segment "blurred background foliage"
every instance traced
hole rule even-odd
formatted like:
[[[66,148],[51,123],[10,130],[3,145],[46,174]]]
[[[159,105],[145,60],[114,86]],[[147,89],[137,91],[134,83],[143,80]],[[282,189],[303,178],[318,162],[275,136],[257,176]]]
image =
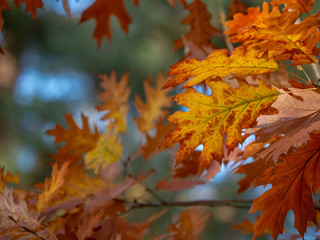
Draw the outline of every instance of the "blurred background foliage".
[[[22,188],[31,188],[33,183],[44,180],[50,173],[50,153],[55,153],[56,148],[53,144],[53,138],[44,134],[46,130],[54,128],[55,124],[66,125],[63,113],[72,113],[78,121],[82,111],[94,122],[98,117],[94,107],[98,102],[97,96],[100,91],[98,74],[110,74],[112,69],[116,71],[118,78],[128,71],[130,75],[131,95],[131,115],[138,116],[134,106],[134,97],[137,93],[143,97],[143,81],[150,75],[154,77],[160,71],[168,72],[169,66],[183,58],[183,50],[173,51],[173,41],[188,31],[188,27],[179,24],[189,13],[180,6],[173,8],[164,0],[141,0],[139,6],[135,7],[131,0],[124,1],[133,20],[127,35],[123,33],[117,20],[113,17],[112,22],[113,37],[112,41],[104,39],[99,49],[92,36],[96,21],[91,20],[82,24],[78,24],[82,12],[93,3],[93,0],[68,0],[73,14],[71,20],[62,8],[62,1],[44,0],[44,10],[38,10],[36,19],[32,19],[30,15],[24,13],[24,6],[16,8],[11,0],[8,0],[10,11],[3,11],[4,29],[0,36],[0,42],[6,54],[0,55],[0,165],[4,165],[7,170],[20,175]],[[209,187],[206,185],[175,195],[175,200],[192,199],[207,199],[232,198],[236,197],[236,185],[237,177],[221,173],[214,180]],[[229,231],[230,224],[246,216],[248,210],[239,210],[225,207],[212,210],[212,217],[208,224],[207,232],[216,239],[247,239],[246,235],[241,235],[236,231]],[[169,174],[169,165],[170,153],[161,153],[156,160],[143,163],[143,159],[137,159],[137,165],[145,164],[145,169],[152,167],[156,168],[158,173],[163,173],[160,179]],[[227,13],[231,0],[207,0],[208,11],[212,14],[212,23],[217,29],[222,29],[219,19],[219,9],[221,5]],[[125,142],[125,147],[135,148],[139,138],[135,125],[131,120]],[[263,1],[242,1],[248,6],[256,6]],[[214,41],[218,47],[226,47],[223,38]],[[161,226],[154,231],[163,230]],[[166,221],[170,222],[170,213]]]

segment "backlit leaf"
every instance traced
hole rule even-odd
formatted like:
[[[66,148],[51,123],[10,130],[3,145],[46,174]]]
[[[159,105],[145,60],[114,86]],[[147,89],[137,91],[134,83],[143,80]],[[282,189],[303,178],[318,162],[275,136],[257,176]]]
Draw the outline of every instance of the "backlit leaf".
[[[316,194],[320,187],[320,166],[319,162],[320,154],[320,139],[319,134],[311,134],[311,140],[309,140],[306,146],[296,151],[292,151],[286,156],[282,158],[284,162],[276,166],[271,167],[265,170],[258,178],[255,185],[263,185],[272,184],[272,188],[261,195],[259,198],[255,199],[249,213],[253,213],[261,210],[263,213],[255,225],[255,233],[254,238],[260,236],[267,227],[275,240],[279,234],[283,232],[283,225],[288,211],[292,208],[294,215],[294,225],[302,237],[306,231],[308,221],[313,221],[316,225],[316,212],[313,201],[312,194]]]
[[[150,130],[155,129],[155,122],[164,117],[169,112],[163,108],[169,108],[172,106],[172,102],[171,97],[168,96],[168,90],[160,91],[161,87],[163,86],[167,79],[163,75],[163,73],[159,73],[157,76],[156,88],[151,86],[152,82],[152,78],[148,78],[144,83],[144,87],[146,99],[146,104],[141,100],[140,96],[136,95],[135,101],[140,117],[134,119],[139,129],[142,133],[146,133]]]
[[[275,71],[278,69],[278,65],[275,61],[264,57],[260,58],[255,57],[256,53],[255,51],[246,52],[245,48],[239,47],[235,49],[229,58],[228,54],[229,51],[225,49],[219,50],[215,50],[205,59],[201,61],[194,59],[188,59],[181,62],[177,63],[170,67],[171,69],[168,73],[168,75],[173,77],[165,84],[163,88],[174,87],[184,83],[183,88],[193,86],[202,82],[208,79],[213,79],[217,77],[223,78],[232,74],[235,77],[244,78],[249,75],[256,75]]]
[[[80,23],[91,19],[95,19],[97,24],[94,32],[93,37],[97,39],[98,46],[100,46],[103,37],[105,36],[109,39],[111,39],[112,35],[110,27],[110,18],[113,14],[118,18],[121,27],[125,33],[127,33],[129,26],[131,22],[131,18],[127,12],[126,8],[125,8],[123,0],[95,0],[95,2],[87,9],[83,12],[81,18]],[[138,0],[134,0],[135,4],[138,5]]]
[[[121,144],[121,140],[119,135],[117,129],[112,127],[112,124],[107,126],[106,134],[101,134],[98,140],[95,148],[88,152],[85,156],[85,164],[88,169],[94,169],[96,175],[100,169],[118,160],[122,157],[123,147]]]
[[[87,117],[82,114],[81,116],[82,120],[82,125],[83,125],[82,129],[77,126],[71,115],[66,114],[65,117],[70,129],[68,130],[64,128],[59,125],[56,125],[55,129],[49,130],[46,132],[48,135],[55,136],[55,140],[54,143],[59,143],[64,142],[67,144],[63,148],[69,151],[70,155],[72,154],[81,155],[91,150],[95,147],[99,137],[99,135],[96,126],[93,133],[91,133]]]
[[[0,0],[0,28],[1,32],[3,29],[3,25],[4,23],[2,15],[2,10],[9,10],[9,7],[6,1],[7,0]]]
[[[256,128],[247,131],[250,133],[256,135],[258,142],[266,142],[272,138],[280,134],[283,135],[276,141],[271,143],[269,147],[264,149],[255,155],[256,159],[262,158],[266,161],[270,159],[276,162],[282,154],[287,154],[290,148],[295,147],[299,147],[310,139],[309,135],[312,131],[320,129],[320,108],[318,102],[320,99],[320,94],[312,88],[298,89],[300,88],[290,88],[294,95],[286,94],[286,91],[280,90],[282,93],[271,106],[279,111],[278,113],[273,115],[261,115],[257,120],[258,124]]]
[[[17,7],[21,5],[23,3],[25,3],[25,13],[30,12],[33,19],[34,18],[36,17],[36,11],[39,7],[41,9],[43,8],[43,4],[42,0],[14,0],[14,2]]]
[[[213,160],[221,161],[224,156],[223,145],[224,147],[224,139],[226,136],[226,149],[229,151],[233,150],[238,144],[243,142],[242,129],[256,125],[256,118],[274,102],[279,94],[274,88],[266,86],[262,81],[258,87],[251,86],[242,81],[239,82],[239,89],[232,88],[222,81],[207,81],[206,83],[212,91],[212,95],[207,96],[198,92],[192,88],[186,88],[185,92],[178,94],[175,99],[179,105],[185,105],[190,111],[184,112],[177,111],[167,119],[177,125],[176,130],[167,136],[162,144],[165,147],[169,147],[176,143],[180,143],[180,147],[177,156],[177,164],[192,154],[196,147],[203,143],[203,149],[198,160],[201,167],[209,167]]]
[[[300,16],[300,11],[284,11],[281,16],[267,19],[262,23],[266,26],[258,26],[252,25],[251,27],[243,28],[230,38],[234,42],[244,42],[248,49],[259,49],[260,55],[267,51],[268,57],[283,61],[289,59],[293,61],[292,65],[297,65],[317,63],[318,59],[313,55],[317,55],[317,50],[316,46],[320,39],[320,33],[318,29],[320,23],[319,19],[320,15],[316,14],[309,16],[300,23],[295,23]]]
[[[206,221],[209,219],[210,215],[208,214],[206,210],[200,208],[195,207],[188,209],[181,213],[180,217],[176,223],[170,225],[169,228],[169,232],[176,233],[172,235],[170,239],[175,240],[197,240],[199,237],[200,232],[204,229]]]
[[[64,162],[60,169],[58,169],[58,165],[57,163],[53,165],[52,170],[51,179],[47,178],[46,179],[44,183],[44,189],[43,193],[41,193],[38,199],[37,208],[37,209],[40,213],[46,206],[48,202],[54,198],[59,188],[62,187],[65,181],[65,176],[69,170],[69,164],[68,162]]]
[[[225,24],[228,28],[224,33],[228,35],[232,35],[236,34],[242,29],[252,26],[261,27],[265,27],[264,21],[267,19],[277,17],[281,15],[281,14],[278,8],[273,8],[271,12],[270,9],[268,2],[263,2],[263,10],[261,11],[260,7],[254,7],[248,8],[248,12],[247,14],[239,13],[233,16],[234,20],[227,21]]]
[[[211,16],[207,9],[206,5],[200,0],[196,0],[189,4],[185,8],[191,13],[180,23],[190,25],[190,29],[188,33],[184,35],[184,39],[181,38],[175,41],[174,45],[175,49],[182,48],[185,44],[185,42],[191,42],[201,51],[207,52],[211,52],[211,50],[216,48],[211,41],[211,38],[216,35],[220,35],[220,31],[212,26],[210,22]],[[190,49],[186,49],[187,54],[186,55],[190,57],[195,57],[196,54]]]
[[[128,85],[128,73],[125,73],[122,77],[119,83],[117,83],[116,74],[113,70],[109,78],[107,75],[98,75],[102,81],[100,85],[105,91],[99,94],[99,99],[104,103],[95,108],[99,111],[108,111],[102,118],[102,120],[113,120],[118,125],[119,131],[124,132],[126,131],[127,123],[127,117],[129,109],[128,100],[130,93],[130,88]]]
[[[274,6],[283,5],[285,5],[285,9],[291,10],[298,10],[302,12],[309,13],[312,8],[315,1],[316,0],[272,0],[270,4]]]

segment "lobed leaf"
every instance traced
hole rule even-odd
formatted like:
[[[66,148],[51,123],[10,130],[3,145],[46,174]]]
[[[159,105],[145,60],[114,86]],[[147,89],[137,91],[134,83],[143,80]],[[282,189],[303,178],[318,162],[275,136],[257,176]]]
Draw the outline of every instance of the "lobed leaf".
[[[99,94],[99,100],[104,103],[95,108],[99,111],[107,111],[101,119],[104,120],[114,120],[118,127],[120,132],[125,132],[127,125],[127,117],[129,110],[128,100],[130,95],[130,88],[128,84],[128,73],[125,73],[122,77],[119,83],[117,81],[116,74],[113,70],[109,78],[107,75],[99,75],[99,78],[103,81],[99,84],[105,91]]]
[[[171,99],[168,95],[168,90],[160,91],[161,88],[167,79],[163,75],[163,73],[159,73],[157,76],[156,86],[155,88],[151,86],[152,78],[148,78],[144,83],[144,87],[146,100],[146,104],[141,100],[140,96],[136,95],[135,101],[137,109],[139,113],[140,117],[134,117],[134,121],[135,121],[141,133],[146,133],[150,130],[155,129],[155,123],[164,117],[169,112],[163,108],[169,108],[173,105]]]
[[[274,60],[265,58],[266,57],[257,58],[254,50],[247,52],[244,47],[237,47],[229,58],[228,53],[229,51],[225,49],[215,50],[205,59],[201,61],[194,59],[188,59],[171,66],[167,76],[173,76],[162,88],[174,87],[184,83],[183,88],[193,86],[207,80],[213,80],[217,77],[223,78],[230,75],[235,77],[244,78],[250,75],[254,75],[261,74],[278,70],[278,65]]]
[[[96,126],[93,133],[91,133],[87,117],[86,118],[83,114],[81,115],[83,128],[79,128],[73,119],[71,115],[66,114],[65,117],[70,129],[68,130],[64,128],[59,125],[56,125],[55,129],[49,130],[45,133],[55,137],[54,143],[60,143],[64,142],[67,144],[62,148],[69,152],[69,156],[73,154],[80,156],[85,153],[91,150],[95,147],[99,137],[99,135]]]
[[[221,161],[224,156],[223,150],[225,136],[226,138],[226,147],[228,151],[233,150],[238,144],[243,142],[242,129],[247,128],[256,124],[256,118],[272,104],[280,93],[276,89],[267,86],[261,81],[259,87],[250,86],[240,80],[238,89],[232,88],[222,81],[207,81],[206,83],[212,91],[212,96],[207,96],[198,92],[192,88],[186,88],[185,92],[178,94],[175,98],[178,104],[190,109],[186,112],[176,112],[172,115],[168,117],[169,121],[174,123],[177,127],[172,133],[167,136],[161,146],[169,147],[176,143],[180,143],[180,147],[176,156],[178,165],[184,159],[191,155],[198,145],[203,144],[203,149],[198,160],[201,167],[209,167],[213,160]]]
[[[294,225],[302,237],[306,231],[308,221],[313,221],[316,225],[316,212],[313,201],[312,193],[316,194],[320,187],[320,160],[320,137],[318,133],[316,134],[311,134],[311,140],[309,140],[306,146],[295,151],[291,151],[287,156],[282,157],[283,163],[266,169],[256,180],[256,186],[263,185],[272,184],[272,188],[261,195],[259,198],[255,199],[249,213],[253,213],[262,210],[262,215],[255,224],[255,234],[253,238],[260,236],[267,227],[271,232],[275,240],[279,234],[283,232],[283,225],[288,211],[292,208],[294,215]]]
[[[98,46],[100,46],[103,37],[105,36],[109,39],[111,39],[112,35],[110,27],[110,18],[113,14],[118,18],[121,27],[125,33],[127,33],[129,26],[131,22],[131,18],[127,12],[126,8],[125,8],[123,0],[95,0],[95,2],[87,9],[83,12],[81,16],[80,23],[88,20],[93,18],[96,19],[97,24],[94,32],[93,37],[97,39]],[[133,0],[136,5],[138,4],[138,0]]]
[[[260,26],[250,25],[252,26],[240,30],[230,38],[234,42],[244,42],[248,49],[259,49],[259,54],[268,53],[268,57],[283,61],[289,59],[293,61],[292,65],[298,65],[318,63],[318,59],[314,56],[318,54],[318,50],[316,46],[320,39],[320,33],[318,29],[320,22],[319,18],[320,14],[316,14],[309,16],[300,23],[296,23],[301,13],[298,11],[284,11],[281,16],[267,19],[263,21],[264,26]]]

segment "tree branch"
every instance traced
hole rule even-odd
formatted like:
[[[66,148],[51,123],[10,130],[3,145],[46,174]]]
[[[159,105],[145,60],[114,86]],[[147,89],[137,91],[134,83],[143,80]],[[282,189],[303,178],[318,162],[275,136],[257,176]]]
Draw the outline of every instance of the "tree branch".
[[[250,204],[252,204],[252,200],[206,200],[184,201],[178,201],[166,202],[154,203],[150,202],[150,203],[146,202],[130,201],[123,199],[118,199],[120,198],[114,200],[121,202],[128,206],[132,208],[148,208],[169,207],[181,207],[200,206],[215,207],[222,206],[226,206],[238,208],[243,208],[247,209],[250,208]]]
[[[184,207],[199,206],[214,207],[225,206],[237,208],[248,209],[250,208],[253,202],[254,201],[249,199],[247,200],[232,199],[230,200],[205,200],[183,201],[162,202],[158,203],[147,202],[129,201],[127,200],[118,198],[113,200],[116,200],[114,201],[121,202],[126,205],[131,207],[132,209],[147,208],[173,207]],[[320,205],[316,205],[314,206],[316,210],[320,210]]]

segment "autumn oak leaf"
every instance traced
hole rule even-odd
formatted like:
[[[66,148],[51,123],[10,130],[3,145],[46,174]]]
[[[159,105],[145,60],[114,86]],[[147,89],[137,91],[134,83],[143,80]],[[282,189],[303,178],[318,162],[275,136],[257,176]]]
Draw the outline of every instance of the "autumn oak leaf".
[[[194,59],[188,59],[173,65],[167,75],[173,77],[165,84],[163,88],[174,87],[184,83],[183,88],[193,86],[202,82],[208,79],[213,79],[217,77],[223,78],[232,74],[235,77],[244,78],[249,75],[254,75],[261,74],[278,70],[278,65],[274,60],[265,58],[259,58],[252,56],[257,54],[253,51],[246,52],[244,47],[239,47],[235,49],[230,57],[228,55],[229,51],[225,49],[215,50],[205,59],[201,61]]]
[[[69,162],[64,162],[60,169],[59,170],[58,165],[57,163],[53,165],[52,170],[51,178],[46,178],[45,182],[44,183],[44,190],[40,195],[38,199],[37,208],[38,212],[40,212],[46,207],[47,203],[51,200],[56,196],[57,192],[63,185],[65,181],[65,177],[69,170]]]
[[[118,18],[121,27],[125,33],[127,33],[129,26],[132,21],[124,5],[124,0],[95,0],[95,2],[87,9],[83,12],[81,17],[80,22],[81,23],[93,18],[96,19],[97,24],[94,32],[93,37],[97,39],[97,43],[100,48],[102,39],[105,35],[109,39],[111,39],[112,35],[110,27],[110,18],[113,14]],[[134,0],[135,4],[138,4],[138,0]]]
[[[310,11],[312,8],[315,1],[316,0],[272,0],[270,4],[274,6],[285,5],[285,8],[283,9],[293,10],[297,10],[306,13],[310,12]]]
[[[205,228],[205,224],[207,220],[208,220],[210,216],[207,212],[206,210],[200,208],[194,207],[181,212],[180,216],[178,220],[178,221],[173,224],[170,225],[168,230],[172,233],[172,237],[169,239],[176,240],[195,240],[199,238],[199,235],[201,231]]]
[[[188,41],[195,45],[196,48],[203,52],[210,52],[217,47],[211,42],[211,38],[216,35],[221,35],[220,31],[212,26],[210,22],[211,16],[207,9],[206,5],[200,0],[195,0],[190,4],[185,7],[190,13],[181,23],[190,25],[190,29],[188,33],[181,38],[176,40],[174,44],[174,48],[177,49],[182,48]],[[188,48],[189,52],[188,52],[187,56],[194,57],[199,54],[197,54],[192,51],[195,48]]]
[[[144,86],[146,102],[145,104],[140,97],[141,96],[136,95],[135,101],[137,109],[141,117],[135,117],[134,119],[141,133],[146,133],[150,130],[154,129],[156,127],[155,122],[161,119],[167,115],[168,111],[163,108],[169,108],[172,106],[172,102],[171,97],[168,96],[168,90],[160,91],[162,86],[164,85],[167,79],[163,75],[163,73],[159,73],[157,76],[156,87],[152,87],[152,78],[148,78],[144,83]]]
[[[320,39],[320,33],[318,29],[320,24],[320,19],[319,21],[320,14],[311,15],[306,18],[300,23],[295,23],[300,16],[300,11],[284,11],[281,16],[267,19],[263,22],[264,26],[251,25],[251,26],[240,30],[230,38],[234,42],[244,42],[243,44],[247,46],[247,49],[259,49],[260,55],[267,52],[269,58],[274,58],[277,60],[283,61],[289,59],[293,61],[292,65],[298,65],[318,63],[318,59],[314,56],[318,54],[318,50],[316,46]]]
[[[93,133],[91,133],[87,117],[82,114],[81,116],[82,120],[82,125],[83,125],[82,129],[78,127],[71,115],[66,114],[65,117],[70,129],[68,130],[64,128],[59,125],[56,125],[55,129],[49,130],[46,132],[47,134],[55,137],[54,143],[60,143],[64,142],[67,144],[63,148],[69,151],[70,155],[75,154],[80,156],[85,153],[91,150],[95,147],[99,137],[99,134],[97,128],[94,129]]]
[[[181,143],[176,156],[178,164],[192,154],[192,153],[201,143],[204,147],[198,160],[201,167],[208,168],[213,160],[221,161],[224,156],[224,139],[226,136],[226,149],[229,151],[233,150],[238,144],[243,142],[242,129],[247,128],[256,124],[256,118],[274,102],[279,94],[277,90],[260,82],[259,87],[250,86],[243,81],[239,81],[239,89],[232,88],[222,81],[207,81],[206,83],[212,92],[212,95],[208,96],[198,92],[193,88],[186,88],[185,92],[178,94],[175,98],[178,104],[188,107],[189,111],[185,112],[177,111],[167,119],[177,125],[175,130],[167,136],[161,146],[169,147],[176,143]]]
[[[95,148],[85,154],[84,160],[85,159],[86,168],[95,170],[94,171],[96,175],[101,168],[108,166],[108,165],[117,161],[122,157],[123,149],[119,132],[116,127],[111,124],[107,126],[106,134],[101,134],[98,140]]]
[[[99,75],[99,77],[102,81],[99,85],[105,90],[99,94],[99,100],[102,101],[102,104],[97,106],[96,109],[101,112],[106,111],[106,113],[102,116],[101,120],[110,120],[114,121],[117,125],[120,132],[125,132],[127,125],[127,117],[129,110],[128,99],[130,95],[130,88],[128,84],[129,80],[128,79],[128,73],[123,74],[123,75],[118,83],[117,81],[116,72],[112,71],[109,78],[107,75]]]
[[[315,130],[320,130],[320,108],[318,102],[320,99],[319,91],[314,91],[314,88],[306,88],[302,89],[296,88],[289,88],[289,92],[278,89],[281,93],[275,102],[270,106],[278,110],[278,113],[273,115],[262,115],[257,118],[258,125],[252,129],[248,129],[247,133],[255,134],[257,141],[261,143],[266,142],[276,136],[281,135],[281,136],[278,140],[273,142],[266,148],[254,155],[255,159],[264,159],[264,161],[271,160],[276,163],[282,154],[286,154],[292,147],[297,148],[311,139],[309,134]]]
[[[271,18],[277,17],[281,15],[281,13],[278,8],[274,7],[271,12],[270,10],[270,6],[267,2],[263,2],[263,6],[262,10],[258,7],[252,7],[247,9],[247,13],[248,14],[238,13],[233,16],[233,20],[228,20],[225,24],[228,28],[224,33],[228,35],[232,35],[237,34],[240,30],[254,25],[254,26],[259,27],[265,27],[265,24],[263,23],[266,19]]]
[[[0,28],[1,32],[3,29],[3,25],[4,23],[2,15],[2,10],[9,10],[9,7],[6,1],[7,0],[0,0]]]
[[[33,19],[34,18],[36,17],[36,11],[39,7],[41,9],[43,8],[43,4],[42,0],[14,0],[14,2],[17,7],[21,5],[23,3],[25,3],[25,13],[30,12]]]
[[[319,162],[320,154],[320,138],[319,134],[311,134],[311,140],[308,141],[306,146],[296,151],[292,151],[286,156],[282,157],[283,163],[266,169],[258,178],[255,185],[263,185],[272,184],[272,188],[261,195],[259,198],[255,199],[249,213],[254,213],[258,211],[262,211],[262,215],[255,224],[255,233],[254,238],[259,236],[268,228],[271,232],[274,239],[283,232],[283,225],[288,211],[292,208],[294,215],[294,225],[302,237],[306,231],[308,220],[316,224],[316,211],[314,205],[312,196],[316,194],[320,187],[320,166]]]

